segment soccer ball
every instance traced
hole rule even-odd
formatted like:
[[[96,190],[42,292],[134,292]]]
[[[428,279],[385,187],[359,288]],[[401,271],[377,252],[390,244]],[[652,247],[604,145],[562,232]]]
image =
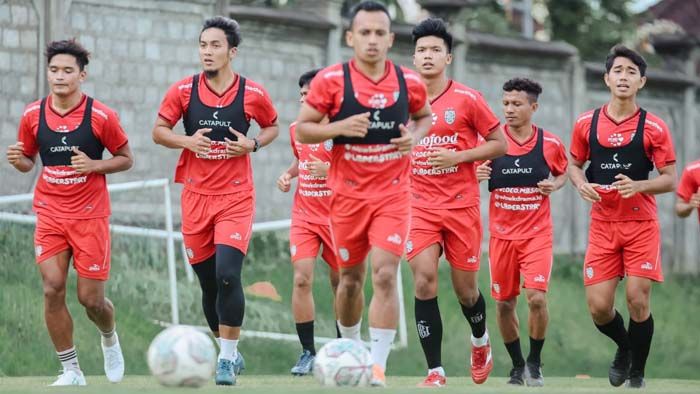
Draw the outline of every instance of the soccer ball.
[[[363,387],[368,385],[372,376],[372,361],[371,356],[363,344],[357,341],[349,339],[335,339],[323,346],[316,355],[313,367],[313,372],[315,377],[319,382],[323,386],[339,387],[344,386],[352,386]]]
[[[210,338],[205,334],[191,327],[185,326],[171,326],[158,334],[150,344],[147,355],[147,361],[151,372],[162,385],[170,386],[200,387],[212,378],[216,365],[216,350]]]

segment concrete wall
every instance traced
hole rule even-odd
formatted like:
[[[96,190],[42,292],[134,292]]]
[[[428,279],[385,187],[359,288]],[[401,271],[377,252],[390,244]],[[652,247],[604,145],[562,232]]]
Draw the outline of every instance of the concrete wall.
[[[280,11],[236,5],[224,7],[225,1],[207,0],[117,0],[109,2],[94,0],[0,0],[0,146],[6,146],[14,141],[18,121],[25,104],[45,94],[43,46],[46,41],[75,36],[93,53],[85,90],[118,111],[136,156],[136,165],[130,172],[110,176],[110,182],[166,177],[172,179],[178,152],[152,144],[151,132],[161,98],[170,84],[198,70],[196,39],[203,20],[222,11],[237,19],[241,26],[243,40],[233,66],[236,71],[264,85],[271,95],[280,115],[280,137],[274,144],[253,155],[253,161],[257,194],[257,221],[288,218],[292,195],[278,192],[273,183],[292,159],[287,128],[296,116],[298,109],[297,77],[304,71],[351,57],[351,50],[345,48],[342,35],[343,23],[338,12],[342,1],[297,0],[294,6]],[[609,96],[602,81],[600,65],[584,64],[578,60],[575,48],[563,43],[541,43],[463,31],[456,25],[455,61],[450,72],[455,79],[481,90],[498,115],[502,83],[511,77],[526,76],[542,82],[544,90],[535,122],[557,134],[568,144],[573,121],[580,112],[604,103]],[[700,156],[700,137],[697,129],[700,119],[695,77],[650,72],[650,83],[640,96],[640,103],[666,120],[674,136],[680,166]],[[695,257],[700,251],[697,240],[698,223],[693,219],[682,221],[673,216],[674,195],[659,197],[659,209],[664,237],[664,262],[675,271],[698,272],[700,268]],[[556,252],[583,253],[587,241],[588,206],[568,187],[552,196]],[[159,220],[161,205],[157,194],[144,192],[115,196],[115,221],[155,222]],[[32,191],[34,176],[17,173],[3,161],[0,165],[1,195]],[[390,57],[399,63],[411,66],[410,26],[396,25],[397,38]],[[173,199],[177,204],[180,187],[176,185]],[[482,207],[486,215],[486,198],[482,198]]]

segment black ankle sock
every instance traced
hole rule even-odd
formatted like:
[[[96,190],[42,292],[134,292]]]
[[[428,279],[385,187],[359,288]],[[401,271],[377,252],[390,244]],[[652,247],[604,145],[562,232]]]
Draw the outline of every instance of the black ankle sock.
[[[632,358],[630,370],[635,372],[644,376],[644,371],[650,348],[654,330],[654,324],[653,317],[650,315],[646,321],[640,322],[636,322],[630,319],[629,324],[629,338],[631,345],[631,352]]]
[[[598,330],[613,340],[621,350],[626,351],[630,350],[630,341],[629,336],[625,328],[623,318],[616,309],[615,313],[615,317],[609,322],[603,325],[595,324]]]
[[[296,328],[303,350],[307,350],[313,355],[317,354],[316,353],[314,342],[314,320],[306,322],[300,323],[296,323]]]
[[[441,366],[441,345],[443,330],[440,312],[437,297],[426,300],[415,299],[415,319],[419,338],[427,363],[429,369],[437,368]]]
[[[539,365],[541,364],[541,353],[544,343],[545,339],[535,339],[530,336],[530,352],[528,356],[527,361],[534,364]]]
[[[511,358],[513,367],[522,367],[526,364],[522,354],[519,338],[509,343],[505,343],[505,346],[510,357]]]
[[[486,325],[485,314],[486,312],[485,301],[480,291],[479,296],[475,304],[471,307],[466,307],[460,303],[461,309],[471,328],[472,334],[475,338],[482,338],[486,331]]]

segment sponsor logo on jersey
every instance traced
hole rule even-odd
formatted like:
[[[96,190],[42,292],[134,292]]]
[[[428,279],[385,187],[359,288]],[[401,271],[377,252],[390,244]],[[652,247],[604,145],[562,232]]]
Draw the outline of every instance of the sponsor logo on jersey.
[[[432,113],[431,116],[432,121],[432,125],[435,125],[436,124],[438,119],[438,115],[436,113]]]
[[[100,269],[99,265],[95,264],[93,264],[87,269],[92,272],[100,271]]]
[[[455,133],[451,135],[439,135],[431,134],[424,137],[419,141],[418,145],[423,147],[430,148],[434,146],[453,145],[458,144],[458,133]]]
[[[387,100],[383,93],[377,93],[375,94],[369,98],[368,102],[371,108],[383,109],[386,106]]]
[[[624,141],[624,136],[620,133],[612,133],[608,138],[608,142],[611,146],[616,147],[617,147],[621,146]]]
[[[646,270],[653,270],[653,265],[649,262],[648,261],[641,264],[641,269]]]
[[[478,259],[477,261],[477,256],[471,256],[467,259],[467,263],[473,264],[477,263]]]
[[[535,277],[533,280],[535,282],[541,283],[545,283],[546,281],[545,277],[542,275],[540,274],[536,276]]]
[[[232,239],[237,240],[242,240],[242,237],[240,233],[236,232],[230,235],[231,240]]]
[[[381,111],[377,110],[372,114],[372,119],[368,128],[369,129],[376,129],[389,130],[393,129],[396,122],[394,121],[382,121],[380,117]]]
[[[402,241],[402,237],[399,234],[395,233],[387,237],[387,241],[395,244],[400,245]]]

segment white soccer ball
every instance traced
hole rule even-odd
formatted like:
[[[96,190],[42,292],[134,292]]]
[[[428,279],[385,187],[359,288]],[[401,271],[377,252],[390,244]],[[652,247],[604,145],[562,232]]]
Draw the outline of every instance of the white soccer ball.
[[[148,364],[151,372],[162,385],[170,386],[200,387],[212,378],[216,365],[216,349],[210,338],[205,334],[191,327],[185,326],[171,326],[158,334],[150,344],[147,355]]]
[[[349,339],[336,339],[324,345],[318,352],[314,360],[313,372],[315,377],[322,386],[339,387],[344,386],[363,387],[368,385],[372,376],[372,359],[370,354],[363,344],[357,341]]]

